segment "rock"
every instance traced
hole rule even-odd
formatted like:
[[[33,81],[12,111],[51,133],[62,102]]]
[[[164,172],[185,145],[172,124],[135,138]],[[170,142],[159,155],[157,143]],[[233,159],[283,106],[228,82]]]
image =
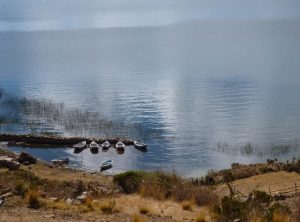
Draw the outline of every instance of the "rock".
[[[0,167],[6,167],[10,169],[11,170],[18,170],[20,168],[20,164],[17,162],[12,159],[14,158],[10,158],[6,156],[2,156],[1,158],[0,156]]]
[[[4,200],[0,199],[0,207],[4,202]]]
[[[58,200],[58,198],[56,197],[52,197],[51,196],[50,201],[57,202]]]
[[[18,162],[22,164],[28,162],[30,164],[35,164],[37,161],[37,159],[29,154],[24,152],[22,152],[17,159]]]
[[[84,201],[87,197],[88,196],[88,192],[86,191],[85,191],[81,194],[83,195],[78,196],[76,199],[82,202],[84,202]]]
[[[86,199],[86,196],[85,195],[81,195],[77,197],[77,201],[78,200],[82,202]]]
[[[7,192],[9,193],[6,193],[0,196],[0,199],[3,200],[7,199],[9,197],[13,196],[13,193],[11,192]]]
[[[69,197],[66,201],[67,204],[71,205],[73,203],[73,199],[72,201]]]
[[[46,215],[43,217],[48,218],[55,218],[55,215],[53,214],[49,214],[51,215]]]

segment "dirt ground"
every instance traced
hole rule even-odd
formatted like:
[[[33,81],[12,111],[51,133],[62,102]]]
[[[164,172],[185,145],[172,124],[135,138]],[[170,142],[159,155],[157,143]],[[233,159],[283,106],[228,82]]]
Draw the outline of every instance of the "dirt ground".
[[[257,175],[245,179],[237,180],[233,182],[232,183],[232,187],[233,187],[235,191],[239,192],[245,195],[249,194],[251,191],[256,190],[264,191],[268,193],[275,194],[277,190],[278,191],[284,189],[290,188],[294,188],[295,186],[295,182],[299,187],[300,183],[300,174],[294,173],[296,172],[291,172],[291,173],[283,171],[278,171],[280,172],[275,172]],[[228,185],[223,184],[218,186],[216,190],[221,196],[229,194],[229,190],[227,186]]]

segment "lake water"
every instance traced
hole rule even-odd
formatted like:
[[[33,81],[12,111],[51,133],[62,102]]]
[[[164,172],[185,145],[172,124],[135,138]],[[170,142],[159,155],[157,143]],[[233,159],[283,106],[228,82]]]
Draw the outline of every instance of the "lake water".
[[[216,1],[103,1],[57,1],[4,1],[0,0],[0,106],[0,132],[49,133],[70,136],[119,136],[141,139],[150,145],[148,152],[144,153],[129,146],[123,155],[117,154],[114,149],[94,155],[87,150],[80,154],[73,154],[71,149],[26,149],[26,151],[48,161],[56,157],[69,155],[74,165],[93,170],[98,168],[99,163],[109,158],[114,160],[116,166],[108,172],[113,173],[131,169],[152,169],[175,170],[186,176],[197,176],[208,170],[229,167],[232,162],[250,163],[276,157],[282,160],[300,156],[300,4],[292,0],[283,2],[265,1],[267,10],[260,7],[260,1],[244,1],[240,3],[228,0],[220,4]],[[13,148],[19,152],[23,149]]]

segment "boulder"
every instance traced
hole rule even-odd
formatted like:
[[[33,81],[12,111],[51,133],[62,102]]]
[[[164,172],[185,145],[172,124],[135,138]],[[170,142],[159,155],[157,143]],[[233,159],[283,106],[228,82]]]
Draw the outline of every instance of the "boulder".
[[[24,152],[22,152],[17,159],[18,162],[22,164],[24,164],[24,163],[28,165],[29,164],[35,164],[37,161],[37,159],[29,154]]]
[[[11,170],[18,170],[20,168],[20,164],[17,162],[13,160],[15,159],[11,158],[10,158],[6,156],[2,156],[1,158],[0,156],[0,167],[6,167],[10,169]]]

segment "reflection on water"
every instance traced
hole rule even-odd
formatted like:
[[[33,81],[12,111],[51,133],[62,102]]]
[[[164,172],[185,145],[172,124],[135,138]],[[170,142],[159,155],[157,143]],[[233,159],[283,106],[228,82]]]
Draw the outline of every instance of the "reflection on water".
[[[83,167],[92,169],[107,157],[113,159],[115,164],[113,170],[120,171],[130,169],[175,169],[186,175],[196,175],[208,169],[228,167],[233,162],[255,162],[274,157],[285,159],[299,155],[300,107],[299,101],[300,93],[300,62],[300,28],[299,3],[289,0],[282,2],[266,1],[263,8],[258,0],[235,2],[234,12],[230,6],[232,1],[170,1],[118,1],[118,5],[106,0],[84,2],[75,0],[51,1],[30,0],[26,3],[13,0],[0,2],[0,89],[0,120],[0,132],[15,132],[53,134],[72,136],[122,136],[143,140],[150,145],[146,154],[129,147],[121,156],[113,149],[95,154],[86,149],[82,154],[75,154],[70,150],[27,150],[47,160],[49,152],[54,157],[68,153],[76,163],[82,158]]]

